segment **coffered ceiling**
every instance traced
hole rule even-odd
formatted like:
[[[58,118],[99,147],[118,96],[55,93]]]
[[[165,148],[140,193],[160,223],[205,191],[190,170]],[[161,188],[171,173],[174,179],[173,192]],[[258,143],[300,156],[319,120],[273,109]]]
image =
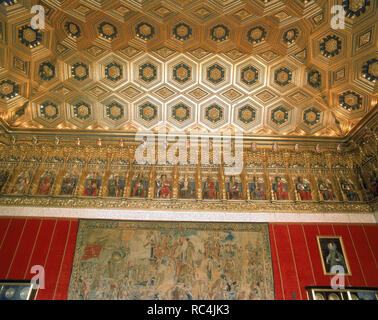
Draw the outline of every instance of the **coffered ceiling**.
[[[47,0],[43,1],[7,0],[0,5],[0,115],[9,130],[59,131],[134,132],[139,128],[155,130],[163,125],[173,132],[197,130],[219,132],[225,129],[237,129],[250,136],[345,137],[370,114],[376,112],[378,67],[377,54],[377,0],[248,0],[209,0],[205,1],[175,0],[158,1],[150,0]],[[40,3],[46,12],[45,28],[34,30],[31,26],[31,6]],[[332,5],[342,5],[346,14],[344,29],[331,29]]]

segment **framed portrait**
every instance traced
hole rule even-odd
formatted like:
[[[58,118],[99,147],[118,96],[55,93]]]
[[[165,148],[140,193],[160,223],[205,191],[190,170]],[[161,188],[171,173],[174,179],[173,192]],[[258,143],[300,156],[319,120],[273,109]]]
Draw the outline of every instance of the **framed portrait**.
[[[0,300],[35,300],[38,292],[38,285],[34,286],[33,282],[26,280],[0,280]]]
[[[341,236],[317,236],[317,241],[321,258],[323,270],[325,275],[336,275],[336,274],[348,276],[351,275],[351,272]],[[340,268],[336,272],[332,272],[334,267],[342,267],[345,271],[339,273]]]

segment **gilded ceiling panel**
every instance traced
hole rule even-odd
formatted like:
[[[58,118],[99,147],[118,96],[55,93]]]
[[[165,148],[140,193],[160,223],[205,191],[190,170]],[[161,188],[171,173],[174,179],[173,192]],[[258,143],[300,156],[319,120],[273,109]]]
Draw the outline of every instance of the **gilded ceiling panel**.
[[[130,133],[138,128],[151,129],[163,124],[172,131],[189,131],[194,128],[212,131],[233,128],[243,131],[246,135],[295,136],[300,132],[303,137],[344,137],[376,110],[378,66],[377,53],[377,1],[344,0],[265,0],[149,1],[43,0],[39,1],[5,0],[0,5],[0,116],[11,131],[14,127],[36,130],[50,129],[114,131]],[[36,5],[42,5],[43,18],[36,20],[36,15],[42,13],[31,10]]]

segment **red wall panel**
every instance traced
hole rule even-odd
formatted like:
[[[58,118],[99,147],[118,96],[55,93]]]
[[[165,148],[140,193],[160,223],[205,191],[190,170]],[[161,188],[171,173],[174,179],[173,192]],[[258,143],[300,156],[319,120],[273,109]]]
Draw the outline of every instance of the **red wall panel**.
[[[34,240],[39,228],[41,221],[33,219],[27,221],[18,247],[14,254],[14,258],[13,262],[9,267],[9,272],[5,278],[12,279],[24,279],[24,276],[27,271],[27,267],[30,256],[34,246],[35,241]]]
[[[378,287],[377,266],[369,243],[368,242],[365,234],[362,225],[350,225],[348,226],[352,239],[353,237],[354,244],[356,245],[364,243],[366,244],[365,250],[358,250],[357,253],[358,259],[362,266],[364,277],[368,283],[372,286]]]
[[[15,253],[17,250],[20,240],[20,236],[22,235],[26,221],[25,219],[12,219],[11,224],[8,229],[7,233],[0,249],[0,279],[7,279],[10,266],[12,265]]]
[[[271,237],[271,250],[273,269],[274,280],[275,294],[275,298],[278,300],[283,300],[285,299],[284,294],[283,285],[281,280],[282,278],[280,267],[280,265],[277,254],[275,235],[272,229],[274,227],[271,225],[269,225],[269,230]]]
[[[300,224],[274,223],[269,225],[275,290],[276,299],[308,299],[304,287],[314,285],[330,286],[331,276],[324,276],[316,236],[321,235],[331,235],[342,236],[352,275],[346,277],[345,286],[361,286],[378,287],[378,225],[338,224]],[[74,253],[78,223],[78,219],[43,219],[1,218],[0,223],[0,279],[30,279],[35,275],[30,273],[31,266],[42,265],[45,269],[45,289],[39,291],[37,299],[66,299]]]
[[[279,259],[272,259],[274,272],[275,282],[282,283],[282,288],[275,287],[277,299],[292,299],[290,292],[295,291],[296,284],[299,282],[300,293],[296,299],[307,299],[305,292],[305,287],[313,285],[324,286],[330,286],[332,277],[324,275],[316,237],[319,235],[327,235],[342,236],[346,256],[348,260],[352,275],[346,277],[345,286],[378,287],[378,281],[377,249],[378,243],[378,225],[338,224],[293,224],[275,223],[270,225],[271,246],[276,246],[277,252],[272,252],[272,257],[276,254]],[[285,296],[279,293],[285,291]],[[281,271],[277,275],[277,269]]]
[[[43,266],[45,270],[45,289],[40,289],[38,294],[37,299],[41,300],[48,299],[66,299],[69,280],[73,258],[77,229],[77,220],[56,219],[33,219],[13,218],[11,219],[0,219],[0,279],[29,280],[36,274],[30,273],[32,266],[37,265]]]

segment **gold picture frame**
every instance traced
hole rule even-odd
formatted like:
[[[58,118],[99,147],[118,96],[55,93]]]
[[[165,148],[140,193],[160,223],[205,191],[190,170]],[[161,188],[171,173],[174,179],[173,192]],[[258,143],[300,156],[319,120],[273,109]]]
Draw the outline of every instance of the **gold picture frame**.
[[[317,236],[317,241],[323,269],[324,275],[339,275],[350,276],[352,275],[342,238],[341,236],[331,236],[323,235],[321,236]],[[331,272],[332,266],[341,266],[345,269],[345,273]]]

